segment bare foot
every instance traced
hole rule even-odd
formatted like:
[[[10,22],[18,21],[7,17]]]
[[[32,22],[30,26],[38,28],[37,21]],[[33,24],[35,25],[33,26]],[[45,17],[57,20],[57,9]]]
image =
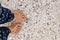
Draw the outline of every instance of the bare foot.
[[[27,19],[23,12],[24,11],[16,10],[14,12],[14,16],[15,16],[12,23],[10,24],[12,25],[7,26],[10,28],[11,32],[11,33],[15,34],[19,32],[20,31],[22,26],[22,22],[23,22]]]
[[[23,22],[27,19],[23,12],[24,11],[19,10],[15,10],[14,13],[15,18],[14,19],[13,21],[16,21]]]
[[[13,23],[9,26],[9,30],[10,29],[12,34],[16,34],[17,33],[21,30],[22,24],[20,23]]]

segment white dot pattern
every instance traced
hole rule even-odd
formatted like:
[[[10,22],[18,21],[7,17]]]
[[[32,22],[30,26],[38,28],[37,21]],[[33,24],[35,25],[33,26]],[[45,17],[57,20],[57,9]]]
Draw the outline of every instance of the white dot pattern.
[[[14,18],[14,14],[8,9],[1,6],[1,3],[0,6],[0,24],[6,23],[12,21]]]
[[[7,40],[9,33],[10,33],[10,29],[9,29],[5,27],[0,27],[0,40]]]

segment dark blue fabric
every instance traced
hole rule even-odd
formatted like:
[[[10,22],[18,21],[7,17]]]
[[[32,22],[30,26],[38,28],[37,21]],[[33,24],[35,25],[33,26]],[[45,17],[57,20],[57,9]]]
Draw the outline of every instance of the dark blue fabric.
[[[14,19],[14,15],[11,11],[11,10],[8,9],[1,6],[1,3],[0,6],[0,24],[2,24],[12,21]]]
[[[0,40],[7,40],[9,33],[11,32],[9,28],[5,27],[0,27]]]

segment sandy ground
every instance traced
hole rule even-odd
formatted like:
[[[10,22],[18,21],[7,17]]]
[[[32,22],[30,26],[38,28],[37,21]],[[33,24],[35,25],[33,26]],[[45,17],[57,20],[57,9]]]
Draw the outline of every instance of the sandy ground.
[[[5,0],[2,0],[1,4],[5,7],[11,9],[12,11],[15,10],[20,9],[18,10],[23,10],[23,11],[27,17],[28,19],[25,23],[24,21],[22,28],[20,32],[15,35],[16,34],[10,34],[8,38],[8,40],[60,40],[60,0],[7,0],[9,1]]]

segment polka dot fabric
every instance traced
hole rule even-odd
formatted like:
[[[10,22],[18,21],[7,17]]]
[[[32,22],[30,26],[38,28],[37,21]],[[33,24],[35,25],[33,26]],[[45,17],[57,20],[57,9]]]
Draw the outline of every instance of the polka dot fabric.
[[[0,24],[2,24],[12,21],[14,18],[14,14],[8,9],[1,6],[1,3],[0,6]]]
[[[0,5],[0,24],[5,24],[3,23],[11,22],[14,18],[14,14],[8,9],[1,6],[1,3]],[[10,29],[6,27],[2,27],[4,26],[0,27],[0,40],[7,40],[7,38],[10,32]]]
[[[0,27],[0,40],[7,40],[8,36],[10,32],[10,29],[6,27]]]

